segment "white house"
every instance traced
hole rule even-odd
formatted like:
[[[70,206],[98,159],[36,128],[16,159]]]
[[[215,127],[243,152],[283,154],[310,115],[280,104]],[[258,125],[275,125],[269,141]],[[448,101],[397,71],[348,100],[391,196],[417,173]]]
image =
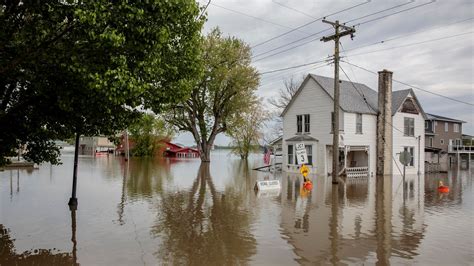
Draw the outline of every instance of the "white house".
[[[283,171],[292,172],[297,172],[299,168],[295,155],[295,143],[305,142],[311,173],[326,174],[332,172],[332,135],[334,79],[317,75],[309,74],[305,79],[292,99],[281,115],[283,119]],[[375,175],[376,167],[377,124],[378,104],[378,93],[365,85],[341,80],[340,87],[340,146],[339,157],[340,167],[349,175]],[[412,89],[393,91],[392,96],[393,163],[393,174],[398,175],[403,168],[399,160],[399,153],[407,149],[414,157],[406,169],[407,174],[424,173],[424,128],[425,115]]]

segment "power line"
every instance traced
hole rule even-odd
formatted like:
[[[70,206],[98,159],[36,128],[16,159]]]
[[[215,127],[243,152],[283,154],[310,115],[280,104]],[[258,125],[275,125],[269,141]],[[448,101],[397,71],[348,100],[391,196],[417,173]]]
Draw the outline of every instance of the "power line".
[[[314,64],[323,62],[327,62],[328,59],[324,59],[320,60],[303,64],[293,66],[284,68],[278,69],[267,71],[260,73],[260,75],[263,75],[271,73],[278,72],[291,69],[297,68]]]
[[[288,71],[290,70],[294,70],[292,69],[282,71],[285,73],[281,73],[281,72],[268,76],[266,75],[260,79],[265,81],[263,82],[266,82],[280,78],[283,76],[293,75],[297,73],[308,71],[312,69],[317,66],[319,66],[322,64],[315,64],[317,65],[312,65],[308,67],[296,68],[294,68],[298,70],[294,71]],[[321,65],[326,66],[332,64],[329,62],[325,62]]]
[[[286,74],[286,76],[290,76],[289,75],[293,76],[298,73],[317,69],[330,65],[329,63],[325,63],[323,64],[322,64],[314,66],[293,72]],[[278,78],[268,80],[263,84],[259,86],[261,88],[275,83],[280,81],[284,79],[284,77],[279,76],[280,78],[276,77]]]
[[[330,14],[316,19],[297,27],[291,30],[278,35],[259,43],[252,46],[250,47],[253,48],[254,48],[262,45],[281,37],[312,24],[324,18],[338,14],[349,10],[369,3],[371,1],[369,0],[368,1],[352,6],[336,12]]]
[[[317,19],[317,18],[302,11],[291,7],[289,6],[287,6],[274,0],[271,1],[276,4],[291,10],[295,12],[299,13],[311,18],[316,19]]]
[[[434,3],[437,0],[433,0],[430,2],[418,5],[405,9],[389,14],[372,19],[365,21],[362,22],[355,25],[354,26],[354,27],[358,26],[371,22],[388,17],[404,12],[418,8],[424,6]],[[353,20],[358,20],[356,19],[355,19]]]
[[[251,57],[254,58],[263,55],[282,48],[295,43],[302,41],[331,29],[332,28],[328,28],[328,29],[323,30],[305,37],[296,40],[277,47],[265,52],[256,55]],[[274,53],[263,58],[260,58],[256,60],[254,60],[254,62],[258,61],[277,55],[293,49],[307,44],[317,40],[320,38],[315,38],[306,42],[299,44],[278,52]],[[349,21],[354,21],[363,18],[377,14],[383,12],[394,9],[407,4],[412,3],[410,2],[399,5],[396,5],[385,9],[356,18]],[[415,8],[423,6],[421,4],[410,9],[406,9],[398,12],[396,13],[388,14],[390,15],[397,14]],[[346,22],[342,24],[347,24],[347,22]],[[379,18],[380,19],[384,17]]]
[[[367,106],[376,113],[380,112],[377,110],[369,104],[363,92],[359,91],[358,89],[349,77],[345,71],[341,66],[340,68],[350,83],[355,89],[358,93],[363,99]],[[402,133],[403,134],[405,134],[405,132],[399,129],[389,122],[386,121],[387,125],[388,124],[394,129]],[[413,138],[415,138],[414,135]]]
[[[370,109],[377,113],[379,112],[376,110],[369,104],[364,95],[363,92],[359,92],[359,91],[355,85],[351,80],[347,74],[341,66],[340,68],[346,77],[351,84],[359,94],[362,98],[363,96],[364,101]],[[405,132],[401,130],[396,127],[391,123],[387,121],[385,121],[391,128],[396,130],[400,132],[405,135]],[[403,175],[393,155],[393,152],[392,154],[392,158],[400,174]],[[386,142],[385,138],[383,138],[382,136],[382,140],[385,144]],[[413,137],[415,139],[417,139],[418,138],[414,136],[410,136]]]
[[[309,33],[302,31],[299,30],[299,26],[298,28],[294,28],[287,26],[274,22],[258,17],[244,13],[239,11],[222,6],[218,5],[214,3],[211,3],[210,5],[226,10],[237,14],[255,19],[261,21],[277,26],[289,29],[292,31],[298,31],[306,34],[310,34]]]
[[[263,55],[282,48],[305,39],[307,39],[315,36],[330,30],[333,28],[328,28],[326,29],[297,40],[280,46],[265,52],[256,55],[251,57],[254,58]],[[319,40],[319,37],[318,37],[308,41],[291,47],[286,49],[269,55],[255,60],[253,61],[255,62],[274,56],[293,49],[304,45],[314,41]]]
[[[428,93],[441,97],[457,102],[472,106],[474,106],[474,104],[470,103],[460,100],[447,96],[437,93],[420,88],[404,82],[393,79],[392,80],[398,83],[415,89]],[[360,66],[353,64],[343,60],[340,60],[343,62],[363,70],[370,73],[377,75],[378,75],[376,72]]]
[[[437,27],[433,27],[416,31],[406,34],[400,35],[372,43],[367,43],[357,47],[350,49],[346,50],[346,52],[360,49],[366,47],[375,45],[380,44],[384,44],[390,41],[396,40],[399,39],[416,34],[417,34],[430,31],[437,29],[443,28],[457,24],[459,24],[474,19],[472,16],[471,18],[469,18],[447,24]]]
[[[436,41],[448,39],[456,37],[470,34],[474,33],[474,31],[469,31],[471,32],[468,32],[452,35],[442,37],[413,43],[406,44],[398,46],[395,46],[377,50],[365,52],[357,54],[349,54],[345,56],[347,57],[356,56],[369,54],[378,52],[390,50],[407,47],[417,45],[423,44]],[[354,50],[356,49],[351,49]]]
[[[364,16],[353,19],[350,20],[345,22],[344,24],[347,24],[353,21],[354,21],[368,17],[381,13],[385,12],[389,10],[396,9],[396,8],[404,6],[410,4],[414,2],[414,0],[409,1],[409,2],[393,6],[389,8],[378,11],[370,14],[364,15]]]
[[[373,53],[401,48],[418,45],[441,40],[452,38],[459,36],[470,34],[474,32],[468,32],[466,33],[458,34],[427,40],[420,42],[413,43],[397,46],[381,49],[373,51],[363,52],[365,53],[353,54],[347,53],[347,51],[352,51],[358,49],[360,47],[344,51],[346,55],[344,58],[355,56],[363,55]],[[255,62],[271,56],[273,56],[279,53],[281,52],[278,52],[278,53],[272,54],[266,57],[255,60],[253,61]],[[311,63],[301,64],[304,65],[308,65],[313,63],[314,62],[309,62]],[[262,74],[266,74],[265,71],[264,73],[260,73]],[[345,61],[343,61],[349,64],[351,64]],[[285,49],[284,51],[280,51],[282,52],[286,51]],[[296,47],[298,46],[293,46]],[[300,66],[302,65],[297,65]]]

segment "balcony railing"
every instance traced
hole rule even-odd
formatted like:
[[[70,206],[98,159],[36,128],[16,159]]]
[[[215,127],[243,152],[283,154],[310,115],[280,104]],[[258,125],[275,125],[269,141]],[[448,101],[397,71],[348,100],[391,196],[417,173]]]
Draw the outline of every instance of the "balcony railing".
[[[455,145],[454,145],[448,145],[448,152],[455,153],[459,152],[464,153],[470,153],[474,152],[474,146]]]

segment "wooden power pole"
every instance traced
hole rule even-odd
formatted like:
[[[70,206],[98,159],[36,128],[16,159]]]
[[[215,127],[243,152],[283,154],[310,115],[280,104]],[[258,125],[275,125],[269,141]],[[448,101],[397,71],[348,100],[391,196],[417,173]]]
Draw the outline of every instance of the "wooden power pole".
[[[339,38],[348,35],[352,37],[355,32],[354,28],[339,24],[339,21],[331,22],[323,19],[323,23],[331,24],[335,29],[335,34],[328,36],[323,37],[321,41],[325,42],[334,40],[335,44],[334,61],[335,66],[334,79],[334,115],[333,138],[333,144],[332,177],[332,184],[338,184],[338,177],[339,146],[339,96],[340,98],[339,88]]]

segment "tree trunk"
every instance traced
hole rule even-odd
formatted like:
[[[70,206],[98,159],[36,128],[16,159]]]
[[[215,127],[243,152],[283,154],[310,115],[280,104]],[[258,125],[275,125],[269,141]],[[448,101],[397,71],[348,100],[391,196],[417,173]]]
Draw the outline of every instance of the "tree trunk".
[[[200,157],[202,162],[210,162],[210,153],[212,145],[207,145],[203,143],[201,148],[200,151]]]

